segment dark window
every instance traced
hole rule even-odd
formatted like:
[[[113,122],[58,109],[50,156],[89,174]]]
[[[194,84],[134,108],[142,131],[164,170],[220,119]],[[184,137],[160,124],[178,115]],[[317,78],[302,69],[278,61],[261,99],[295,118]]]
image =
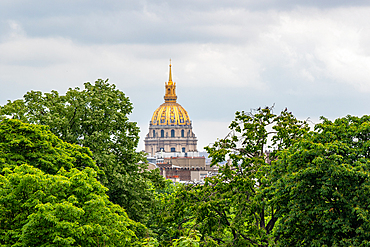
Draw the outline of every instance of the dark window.
[[[182,151],[184,154],[185,152],[185,148],[183,146]]]
[[[161,137],[164,137],[164,130],[161,130]]]
[[[154,129],[153,132],[153,137],[155,137],[155,133],[156,134]]]
[[[171,152],[175,152],[175,148],[171,148]]]
[[[184,130],[181,130],[181,137],[184,137]]]
[[[175,137],[175,131],[173,130],[171,130],[171,137]]]

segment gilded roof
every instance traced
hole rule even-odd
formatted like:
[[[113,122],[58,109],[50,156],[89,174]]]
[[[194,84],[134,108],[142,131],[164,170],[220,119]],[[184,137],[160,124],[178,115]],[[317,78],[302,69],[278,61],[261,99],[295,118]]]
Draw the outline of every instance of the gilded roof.
[[[153,125],[190,125],[190,119],[187,112],[180,104],[176,103],[164,103],[158,107],[153,114],[151,121],[152,126]]]
[[[165,83],[165,97],[164,95],[165,102],[157,108],[153,114],[151,121],[152,125],[191,125],[190,119],[187,112],[180,104],[176,103],[177,99],[176,92],[176,83],[172,81],[171,63],[169,66],[169,81]]]

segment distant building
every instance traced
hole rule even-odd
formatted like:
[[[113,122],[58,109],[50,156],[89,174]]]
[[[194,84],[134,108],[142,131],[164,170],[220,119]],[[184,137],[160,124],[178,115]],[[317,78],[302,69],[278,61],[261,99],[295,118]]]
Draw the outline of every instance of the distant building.
[[[165,94],[164,98],[165,102],[156,109],[153,114],[149,126],[149,132],[145,138],[145,151],[148,155],[147,159],[151,166],[159,168],[161,173],[165,178],[180,182],[183,181],[192,181],[197,182],[201,181],[206,177],[211,176],[217,173],[218,167],[211,168],[207,159],[199,154],[197,147],[197,139],[192,129],[192,123],[186,110],[181,105],[177,103],[176,87],[176,83],[172,81],[171,63],[169,66],[169,81],[165,83]]]
[[[190,156],[195,157],[199,156],[197,149],[197,139],[192,129],[192,123],[186,110],[181,105],[177,103],[176,87],[176,83],[172,81],[171,63],[169,66],[169,81],[165,83],[165,94],[164,98],[165,102],[156,109],[153,114],[149,126],[149,132],[144,140],[145,144],[145,152],[149,154],[152,157],[161,152],[163,157],[186,157]]]
[[[201,182],[207,177],[215,176],[218,172],[218,166],[211,167],[205,163],[205,157],[172,157],[170,158],[164,158],[163,162],[155,164],[160,170],[160,174],[167,179],[171,179],[175,182],[187,181],[185,182]]]

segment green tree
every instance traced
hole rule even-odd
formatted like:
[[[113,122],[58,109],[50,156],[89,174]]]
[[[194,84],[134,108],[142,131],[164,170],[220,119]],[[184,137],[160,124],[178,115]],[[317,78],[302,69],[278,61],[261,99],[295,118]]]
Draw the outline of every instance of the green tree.
[[[58,138],[51,132],[47,126],[34,125],[22,123],[21,121],[17,120],[4,119],[4,120],[0,122],[0,174],[4,167],[13,169],[23,164],[28,164],[40,169],[46,173],[51,174],[56,174],[62,167],[68,171],[72,168],[76,168],[81,170],[87,167],[91,167],[96,171],[102,173],[91,158],[92,154],[88,148],[73,144],[66,143]]]
[[[129,219],[124,209],[108,200],[107,189],[96,179],[98,168],[92,158],[92,154],[88,148],[64,142],[49,131],[47,126],[41,126],[29,124],[13,119],[3,119],[0,124],[0,246],[7,246],[131,246],[137,239],[137,235],[142,237],[145,229],[141,224]]]
[[[174,239],[172,245],[174,247],[199,247],[200,245],[200,235],[198,232],[194,232],[194,231],[190,233],[189,236],[183,236],[178,239]]]
[[[68,172],[63,168],[55,175],[46,174],[37,168],[24,164],[13,169],[3,168],[4,175],[0,175],[0,245],[5,246],[106,246],[131,246],[137,239],[135,233],[143,228],[140,224],[130,220],[125,212],[121,207],[110,202],[106,193],[107,189],[96,180],[96,172],[91,168],[87,168],[81,171],[73,168]]]
[[[29,123],[47,125],[56,136],[67,142],[90,148],[93,153],[93,158],[100,169],[104,170],[104,175],[99,176],[99,180],[109,189],[108,194],[111,201],[124,207],[127,211],[129,217],[137,221],[145,222],[153,203],[153,195],[150,189],[149,181],[156,185],[160,185],[162,180],[157,171],[147,172],[144,156],[135,150],[139,140],[139,129],[134,122],[129,121],[128,115],[132,112],[133,107],[127,96],[112,84],[99,79],[93,84],[88,82],[84,84],[84,89],[69,89],[64,96],[55,91],[44,93],[37,91],[32,91],[25,94],[23,99],[10,101],[0,109],[1,118],[15,118]]]
[[[191,184],[180,188],[170,202],[167,203],[166,209],[163,213],[163,224],[170,226],[175,237],[183,236],[195,229],[201,234],[201,243],[206,246],[266,246],[274,243],[273,230],[278,219],[277,214],[279,208],[267,202],[266,198],[260,196],[260,188],[269,184],[268,180],[270,160],[275,159],[277,151],[288,147],[301,138],[309,129],[306,122],[297,120],[291,113],[286,110],[277,115],[273,113],[272,108],[266,107],[250,112],[237,112],[235,119],[230,125],[230,132],[226,138],[216,141],[213,145],[206,148],[212,158],[212,165],[227,161],[225,165],[219,166],[219,176],[207,178],[204,185]]]
[[[287,149],[280,152],[277,161],[273,163],[271,169],[270,186],[264,189],[264,194],[270,197],[271,203],[279,205],[280,209],[277,215],[281,218],[277,226],[276,235],[280,237],[279,246],[370,246],[370,178],[370,116],[357,117],[349,116],[337,119],[333,122],[322,117],[323,122],[315,126],[315,130],[309,133],[303,138]]]
[[[175,184],[170,180],[166,180],[163,188],[156,189],[153,187],[155,199],[156,202],[150,213],[149,219],[147,223],[147,227],[151,229],[151,234],[153,238],[155,238],[160,246],[169,246],[173,239],[181,236],[176,235],[177,231],[172,229],[177,227],[176,223],[165,220],[168,218],[164,215],[169,212],[167,211],[167,207],[169,207],[176,196],[176,192],[183,186],[179,183]],[[166,223],[163,222],[166,221]]]

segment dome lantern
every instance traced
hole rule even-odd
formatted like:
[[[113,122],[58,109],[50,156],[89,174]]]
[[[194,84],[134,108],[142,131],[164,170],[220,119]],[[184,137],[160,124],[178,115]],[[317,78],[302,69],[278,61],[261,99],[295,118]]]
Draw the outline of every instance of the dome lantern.
[[[171,63],[171,59],[170,61],[169,70],[169,81],[165,83],[165,94],[164,98],[166,103],[168,103],[172,102],[176,103],[177,98],[176,93],[176,83],[172,81]]]

